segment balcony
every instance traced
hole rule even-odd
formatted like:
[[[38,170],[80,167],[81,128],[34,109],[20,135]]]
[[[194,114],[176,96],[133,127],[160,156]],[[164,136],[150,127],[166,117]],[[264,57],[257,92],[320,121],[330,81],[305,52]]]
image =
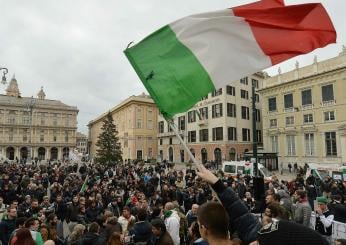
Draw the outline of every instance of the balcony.
[[[198,121],[198,125],[201,126],[208,126],[208,119],[202,119]]]
[[[325,107],[332,106],[336,104],[336,101],[334,100],[331,100],[327,101],[322,101],[322,106]]]
[[[285,108],[284,111],[284,112],[288,113],[286,112],[294,112],[295,110],[295,108],[293,107],[289,108]]]
[[[302,110],[304,111],[305,110],[309,110],[313,109],[313,104],[305,104],[307,105],[302,105]]]

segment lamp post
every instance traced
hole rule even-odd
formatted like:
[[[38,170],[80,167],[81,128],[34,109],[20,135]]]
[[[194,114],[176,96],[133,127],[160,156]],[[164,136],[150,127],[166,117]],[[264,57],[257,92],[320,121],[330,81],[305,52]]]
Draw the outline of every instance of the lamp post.
[[[4,86],[6,83],[6,74],[8,73],[8,69],[4,67],[0,67],[0,71],[3,70],[3,74],[1,82]]]
[[[35,106],[35,100],[32,96],[29,102],[28,102],[26,106],[27,106],[27,110],[29,113],[29,142],[30,150],[30,154],[29,158],[31,162],[32,161],[33,153],[32,136],[32,122],[33,110]]]
[[[255,85],[255,81],[252,81],[252,123],[253,141],[253,155],[254,161],[253,165],[254,171],[254,176],[258,177],[258,173],[257,150],[257,143],[256,118],[256,96],[255,89],[256,89]]]

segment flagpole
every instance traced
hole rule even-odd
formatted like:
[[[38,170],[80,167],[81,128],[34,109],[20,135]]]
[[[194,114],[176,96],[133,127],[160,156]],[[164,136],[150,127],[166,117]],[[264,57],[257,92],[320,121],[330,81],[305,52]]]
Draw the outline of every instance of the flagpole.
[[[197,162],[197,161],[188,147],[186,143],[181,137],[178,131],[178,130],[174,124],[173,119],[166,119],[166,120],[168,124],[171,128],[183,146],[184,148],[187,152],[190,158],[193,162],[197,168],[199,167],[201,163]]]
[[[197,162],[197,161],[190,150],[185,142],[181,137],[178,130],[175,125],[173,119],[167,119],[165,118],[168,124],[174,132],[177,137],[187,152],[194,164],[197,169],[198,169],[200,165],[201,167],[201,163]],[[208,184],[209,187],[216,198],[218,202],[222,204],[222,203],[219,198],[217,194],[211,186],[211,184]]]

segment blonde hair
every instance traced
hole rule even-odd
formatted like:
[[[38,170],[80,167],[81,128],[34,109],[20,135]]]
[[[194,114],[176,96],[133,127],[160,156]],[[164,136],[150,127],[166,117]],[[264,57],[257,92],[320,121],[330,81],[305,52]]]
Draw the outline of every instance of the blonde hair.
[[[81,224],[76,224],[78,225],[75,225],[72,232],[69,237],[70,242],[71,241],[75,241],[82,237],[83,234],[86,227],[85,226]]]

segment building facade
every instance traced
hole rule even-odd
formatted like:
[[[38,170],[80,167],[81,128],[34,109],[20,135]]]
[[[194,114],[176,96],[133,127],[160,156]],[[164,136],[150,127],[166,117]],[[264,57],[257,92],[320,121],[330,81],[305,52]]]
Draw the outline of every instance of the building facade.
[[[203,163],[207,162],[214,161],[220,164],[223,160],[237,160],[242,159],[244,153],[252,149],[252,108],[251,104],[252,92],[252,82],[256,88],[256,90],[262,88],[263,73],[257,73],[253,75],[243,78],[213,92],[209,94],[205,97],[192,108],[188,112],[179,114],[174,118],[174,123],[182,137],[197,160]],[[158,148],[160,159],[172,162],[188,162],[190,159],[186,151],[164,119],[159,114],[158,125]],[[261,113],[260,104],[260,98],[256,92],[256,133],[258,141],[261,145],[262,139]]]
[[[278,153],[280,165],[286,169],[289,163],[303,165],[307,163],[346,163],[346,155],[345,151],[346,143],[346,98],[345,94],[346,88],[346,50],[344,46],[342,51],[338,56],[318,63],[316,56],[312,65],[300,68],[298,63],[293,71],[281,74],[280,69],[278,75],[265,79],[263,89],[259,91],[262,97],[264,144],[264,150]]]
[[[138,96],[132,96],[113,108],[109,111],[112,115],[118,134],[119,140],[121,144],[122,156],[123,160],[134,159],[141,159],[145,160],[157,158],[157,142],[156,138],[157,134],[157,117],[158,111],[156,106],[152,99],[147,95],[143,94]],[[101,132],[101,128],[108,111],[97,118],[89,122],[88,126],[89,128],[89,135],[90,157],[95,158],[97,149],[96,143]]]
[[[40,160],[61,160],[69,157],[69,151],[75,148],[76,142],[77,119],[78,109],[74,106],[69,106],[57,100],[51,100],[47,99],[42,87],[36,98],[30,97],[21,97],[16,79],[14,77],[10,82],[6,90],[6,95],[0,95],[0,154],[10,160],[27,160],[36,158]]]
[[[77,132],[76,135],[76,148],[78,152],[78,153],[87,154],[88,152],[88,139],[87,135],[85,135],[79,132]]]

